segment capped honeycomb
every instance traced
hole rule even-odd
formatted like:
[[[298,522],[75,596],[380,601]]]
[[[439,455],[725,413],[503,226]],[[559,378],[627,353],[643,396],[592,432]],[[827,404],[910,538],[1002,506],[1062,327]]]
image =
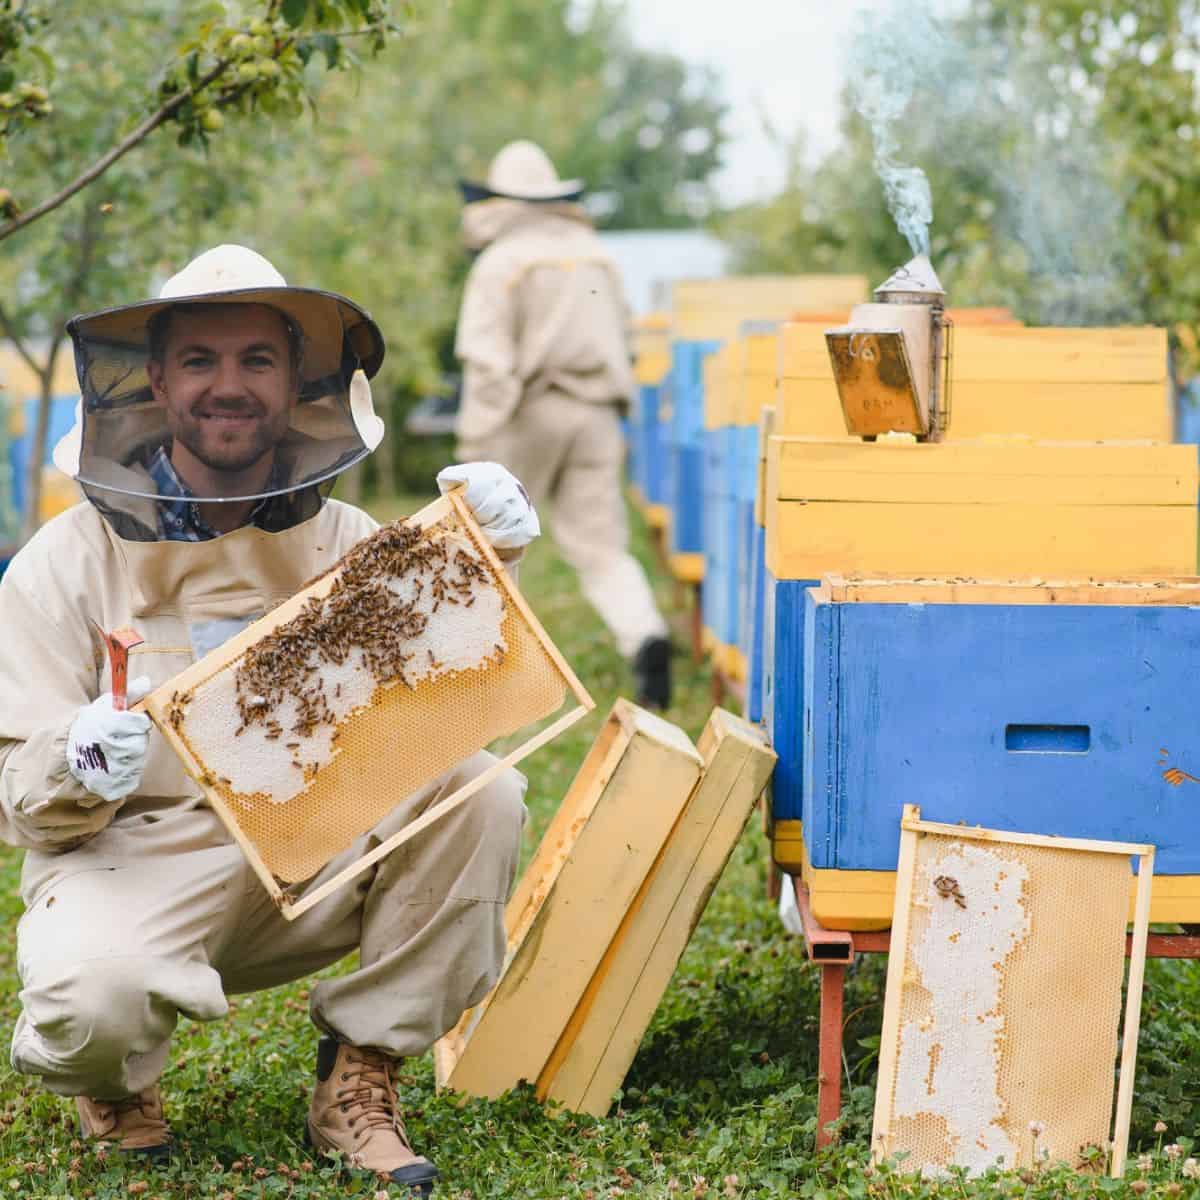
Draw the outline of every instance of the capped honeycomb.
[[[1053,1161],[1080,1167],[1104,1163],[1110,1143],[1124,968],[1130,861],[1127,855],[1039,845],[971,840],[918,832],[906,934],[892,952],[904,955],[897,997],[890,972],[886,1008],[899,1007],[898,1044],[881,1053],[879,1088],[886,1092],[876,1109],[875,1148],[884,1155],[904,1154],[904,1168],[935,1175],[954,1164],[977,1174],[997,1162],[1012,1168]]]
[[[284,885],[306,880],[385,817],[397,803],[473,753],[559,710],[570,690],[591,706],[461,506],[439,501],[436,520],[400,522],[384,527],[352,549],[333,570],[149,698],[147,708],[252,858]]]

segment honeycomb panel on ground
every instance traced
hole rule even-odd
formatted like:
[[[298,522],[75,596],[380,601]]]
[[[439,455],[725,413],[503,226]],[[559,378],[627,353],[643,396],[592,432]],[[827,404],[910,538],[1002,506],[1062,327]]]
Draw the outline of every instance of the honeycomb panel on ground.
[[[889,1103],[877,1108],[876,1145],[886,1154],[906,1153],[905,1167],[934,1174],[953,1164],[979,1173],[1000,1158],[1008,1166],[1028,1166],[1040,1158],[1081,1166],[1088,1147],[1108,1147],[1113,1109],[1113,1084],[1123,979],[1129,860],[1121,854],[918,833],[901,968],[899,997],[887,992],[886,1007],[899,1006],[898,1035],[879,1081]],[[887,1112],[886,1128],[879,1128],[880,1112]]]
[[[450,511],[386,566],[363,556],[399,535],[389,526],[353,549],[334,570],[332,586],[320,580],[299,612],[233,657],[216,652],[211,672],[166,704],[159,713],[184,749],[207,792],[216,797],[275,877],[287,884],[307,879],[386,816],[396,804],[475,751],[558,710],[567,694],[567,681],[551,654],[520,611],[468,527]]]

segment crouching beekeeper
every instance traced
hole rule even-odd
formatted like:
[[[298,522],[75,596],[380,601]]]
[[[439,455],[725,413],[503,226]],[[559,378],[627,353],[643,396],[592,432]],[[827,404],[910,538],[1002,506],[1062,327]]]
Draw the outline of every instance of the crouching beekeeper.
[[[87,499],[49,523],[15,558],[0,587],[0,835],[25,850],[18,949],[22,1009],[10,1049],[13,1068],[76,1100],[84,1133],[123,1151],[165,1156],[171,1144],[158,1083],[179,1015],[210,1021],[227,1013],[227,996],[297,980],[357,950],[358,969],[312,987],[311,1015],[320,1032],[306,1134],[316,1149],[342,1151],[349,1164],[428,1193],[437,1173],[410,1145],[396,1105],[396,1060],[423,1052],[490,988],[500,972],[504,950],[503,907],[515,873],[524,814],[522,777],[511,771],[295,922],[285,920],[173,753],[143,714],[114,710],[108,664],[88,627],[134,627],[146,641],[131,654],[131,704],[323,572],[375,526],[365,512],[327,497],[337,475],[369,454],[384,433],[367,385],[385,354],[380,330],[360,307],[335,294],[289,286],[267,260],[242,246],[220,246],[199,256],[164,286],[160,298],[75,318],[70,324],[82,397],[77,426],[55,450],[55,463],[78,481]],[[443,489],[457,482],[501,557],[515,557],[539,530],[536,516],[517,480],[495,464],[467,463],[438,476]],[[385,820],[305,886],[313,887],[495,761],[481,752],[397,806]]]

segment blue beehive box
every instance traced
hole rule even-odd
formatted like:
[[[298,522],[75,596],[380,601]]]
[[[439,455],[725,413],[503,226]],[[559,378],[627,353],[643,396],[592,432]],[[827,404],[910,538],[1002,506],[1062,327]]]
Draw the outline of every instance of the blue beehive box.
[[[1157,847],[1153,921],[1200,921],[1200,584],[1198,580],[1066,583],[829,580],[805,593],[802,788],[803,869],[818,920],[833,928],[884,927],[890,922],[901,810],[916,803],[926,819],[1046,835],[1150,843]]]
[[[704,422],[702,368],[704,359],[719,348],[720,342],[713,340],[693,341],[676,339],[671,346],[671,415],[668,431],[668,505],[671,511],[671,552],[675,554],[703,554],[703,430]]]

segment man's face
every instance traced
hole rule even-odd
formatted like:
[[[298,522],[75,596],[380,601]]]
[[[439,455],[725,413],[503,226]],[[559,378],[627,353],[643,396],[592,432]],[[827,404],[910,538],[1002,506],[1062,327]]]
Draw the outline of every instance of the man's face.
[[[147,369],[155,397],[165,404],[170,435],[204,465],[214,471],[244,472],[276,446],[287,431],[297,388],[296,373],[290,360],[288,335],[283,316],[265,305],[215,305],[199,310],[173,312],[161,362],[151,359]]]

